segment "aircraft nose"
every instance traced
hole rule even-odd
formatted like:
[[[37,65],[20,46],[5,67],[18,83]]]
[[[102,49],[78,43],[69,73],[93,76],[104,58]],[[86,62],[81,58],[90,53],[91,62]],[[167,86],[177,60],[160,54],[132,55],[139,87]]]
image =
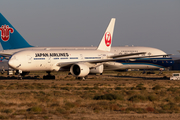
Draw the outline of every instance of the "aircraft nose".
[[[14,61],[15,60],[11,59],[8,61],[8,65],[13,68],[14,68]]]
[[[8,64],[11,68],[12,68],[16,69],[17,67],[15,66],[18,66],[18,59],[17,61],[16,56],[13,56],[9,59]]]

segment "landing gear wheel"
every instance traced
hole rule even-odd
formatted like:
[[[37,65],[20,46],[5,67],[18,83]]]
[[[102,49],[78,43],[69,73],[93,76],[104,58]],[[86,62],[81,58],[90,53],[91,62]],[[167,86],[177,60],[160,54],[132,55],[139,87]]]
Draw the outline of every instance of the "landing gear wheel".
[[[86,77],[76,77],[76,79],[80,80],[84,80],[88,78],[88,76],[84,76]]]
[[[43,79],[55,79],[55,76],[53,75],[46,75],[48,76],[43,76]]]
[[[82,77],[76,77],[76,79],[80,80],[84,80],[86,78]]]
[[[17,79],[20,80],[22,80],[22,76],[20,75],[18,75]]]

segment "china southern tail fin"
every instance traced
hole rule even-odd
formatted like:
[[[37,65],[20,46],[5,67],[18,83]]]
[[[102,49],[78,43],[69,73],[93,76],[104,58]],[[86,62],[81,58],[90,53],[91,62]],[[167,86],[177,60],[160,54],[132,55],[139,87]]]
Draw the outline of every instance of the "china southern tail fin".
[[[1,36],[0,41],[2,46],[4,50],[11,49],[16,49],[20,48],[33,47],[27,43],[27,42],[18,32],[7,20],[0,12],[0,32]]]
[[[115,22],[115,18],[112,18],[106,30],[100,43],[97,49],[97,50],[106,51],[110,51],[111,49],[113,34]]]

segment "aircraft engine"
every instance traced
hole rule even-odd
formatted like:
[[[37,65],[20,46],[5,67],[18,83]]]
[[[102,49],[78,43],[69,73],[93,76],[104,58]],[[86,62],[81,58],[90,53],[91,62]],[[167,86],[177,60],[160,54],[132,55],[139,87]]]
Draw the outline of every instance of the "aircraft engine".
[[[90,69],[90,73],[93,73],[98,74],[103,73],[104,67],[104,65],[100,65],[100,66]]]
[[[84,64],[80,63],[76,64],[75,64],[71,66],[70,70],[71,74],[77,77],[84,77],[88,75],[90,71],[88,66]]]

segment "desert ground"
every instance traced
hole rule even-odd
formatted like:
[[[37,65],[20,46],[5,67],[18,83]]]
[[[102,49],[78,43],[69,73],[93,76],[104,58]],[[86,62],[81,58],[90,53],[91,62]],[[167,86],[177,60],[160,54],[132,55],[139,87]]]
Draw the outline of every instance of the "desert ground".
[[[172,73],[180,73],[180,71],[166,71],[162,73],[164,74],[159,74],[159,71],[155,71],[155,74],[142,74],[142,71],[117,72],[107,71],[104,72],[103,75],[90,75],[87,79],[83,80],[78,80],[74,77],[68,74],[68,72],[54,72],[51,74],[56,75],[56,80],[43,80],[42,77],[47,73],[39,71],[41,72],[33,72],[28,75],[21,80],[17,80],[15,75],[0,74],[0,119],[16,119],[14,120],[22,119],[31,120],[29,119],[43,120],[41,119],[66,120],[145,120],[175,120],[180,119],[180,81],[170,81],[169,78]]]

